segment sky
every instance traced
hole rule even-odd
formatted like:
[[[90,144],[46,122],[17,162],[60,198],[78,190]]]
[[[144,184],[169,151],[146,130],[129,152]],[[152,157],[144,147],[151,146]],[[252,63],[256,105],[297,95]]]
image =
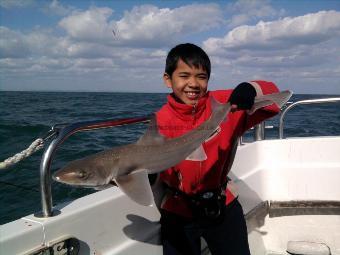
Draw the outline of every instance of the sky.
[[[321,94],[340,94],[340,0],[282,0],[188,1],[167,0],[159,1],[141,1],[123,0],[109,1],[15,0],[0,0],[0,91],[50,91],[169,92],[162,80],[167,52],[178,43],[194,43],[203,48],[209,55],[212,63],[212,73],[209,83],[209,90],[233,88],[241,82],[255,80],[266,80],[275,82],[281,89],[289,89],[296,93]]]

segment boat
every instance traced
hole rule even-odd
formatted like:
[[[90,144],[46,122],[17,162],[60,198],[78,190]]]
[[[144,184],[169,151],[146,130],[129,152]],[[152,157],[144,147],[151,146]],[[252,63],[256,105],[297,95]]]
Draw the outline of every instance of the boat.
[[[265,139],[265,122],[255,127],[255,139],[251,142],[240,141],[231,172],[229,176],[235,183],[238,190],[240,202],[243,206],[248,228],[248,235],[251,254],[256,255],[302,254],[321,255],[340,255],[340,136],[284,138],[284,118],[288,111],[296,105],[329,102],[339,102],[340,98],[330,98],[297,101],[285,108],[280,114],[279,134],[277,139]],[[147,117],[130,120],[110,120],[75,123],[62,127],[54,127],[50,136],[53,140],[43,154],[40,169],[42,210],[0,226],[0,254],[6,255],[17,254],[35,255],[46,254],[94,254],[98,255],[129,254],[162,254],[159,231],[160,231],[158,206],[161,198],[162,186],[158,180],[152,186],[155,196],[155,205],[147,207],[139,205],[132,201],[115,186],[65,203],[52,206],[51,181],[50,167],[57,149],[60,144],[73,134],[85,130],[103,128],[140,122],[147,122]],[[208,246],[202,241],[202,254],[210,254]]]

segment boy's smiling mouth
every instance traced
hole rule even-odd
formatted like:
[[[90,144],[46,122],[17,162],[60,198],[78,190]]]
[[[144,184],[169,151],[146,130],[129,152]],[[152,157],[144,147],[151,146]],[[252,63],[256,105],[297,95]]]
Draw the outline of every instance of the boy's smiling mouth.
[[[186,91],[184,92],[189,99],[198,99],[200,95],[200,91]]]

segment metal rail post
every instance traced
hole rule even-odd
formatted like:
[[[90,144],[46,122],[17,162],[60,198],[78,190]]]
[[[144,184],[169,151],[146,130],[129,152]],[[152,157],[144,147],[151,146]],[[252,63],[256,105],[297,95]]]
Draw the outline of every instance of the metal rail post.
[[[264,140],[265,138],[265,123],[264,121],[258,124],[254,127],[254,140],[257,141]]]
[[[51,186],[51,173],[50,169],[51,163],[53,159],[54,154],[57,149],[67,138],[76,133],[80,131],[99,129],[136,123],[148,122],[150,118],[149,116],[145,117],[126,119],[120,119],[92,121],[83,122],[79,122],[72,124],[66,126],[59,131],[57,136],[50,144],[44,152],[41,162],[40,167],[40,187],[41,195],[42,213],[41,217],[48,217],[53,216],[53,208]]]

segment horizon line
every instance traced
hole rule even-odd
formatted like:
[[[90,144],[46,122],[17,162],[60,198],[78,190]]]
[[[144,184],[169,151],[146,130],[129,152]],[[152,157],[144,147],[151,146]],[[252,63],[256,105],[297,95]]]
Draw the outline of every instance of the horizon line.
[[[68,90],[1,90],[0,88],[0,92],[31,92],[50,93],[129,93],[152,94],[169,94],[172,92],[155,92],[135,91],[100,91],[82,90],[78,91]],[[340,96],[340,94],[320,93],[311,93],[306,92],[302,93],[293,93],[293,95],[331,95]]]

